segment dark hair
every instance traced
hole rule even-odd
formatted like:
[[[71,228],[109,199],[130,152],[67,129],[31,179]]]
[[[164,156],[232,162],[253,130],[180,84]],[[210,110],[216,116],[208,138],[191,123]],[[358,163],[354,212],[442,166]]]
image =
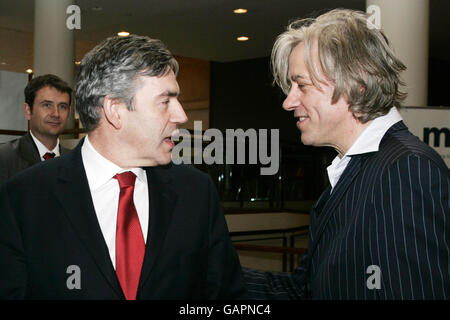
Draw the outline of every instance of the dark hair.
[[[131,35],[126,37],[111,37],[104,40],[84,56],[79,67],[75,86],[76,108],[83,126],[88,133],[97,127],[100,120],[99,110],[102,106],[106,94],[112,98],[119,99],[126,104],[129,110],[134,110],[134,96],[140,84],[139,76],[161,76],[172,70],[176,75],[178,71],[178,64],[171,53],[161,41],[144,36]]]
[[[35,97],[37,91],[44,87],[49,86],[54,88],[63,93],[67,93],[69,96],[69,105],[71,104],[72,98],[72,90],[67,83],[60,78],[54,75],[50,74],[46,74],[32,79],[27,85],[24,90],[25,97],[25,101],[29,106],[32,112]]]

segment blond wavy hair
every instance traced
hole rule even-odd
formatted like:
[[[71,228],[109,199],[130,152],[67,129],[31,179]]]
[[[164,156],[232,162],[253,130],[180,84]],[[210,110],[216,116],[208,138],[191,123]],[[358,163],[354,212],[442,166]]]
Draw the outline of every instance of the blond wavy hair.
[[[289,68],[289,59],[292,49],[302,42],[305,48],[305,62],[313,84],[318,87],[319,82],[331,81],[335,87],[331,102],[336,103],[342,95],[349,104],[350,111],[363,123],[386,114],[394,106],[399,107],[401,102],[406,98],[406,93],[400,91],[400,87],[404,85],[399,74],[407,68],[395,55],[383,31],[376,28],[368,22],[367,15],[363,12],[344,9],[334,9],[314,19],[301,19],[290,23],[285,32],[278,36],[273,48],[271,58],[271,67],[275,82],[287,95],[290,89]],[[314,45],[318,47],[318,60],[321,70],[317,70],[314,66],[311,53]],[[325,80],[321,74],[325,75]]]

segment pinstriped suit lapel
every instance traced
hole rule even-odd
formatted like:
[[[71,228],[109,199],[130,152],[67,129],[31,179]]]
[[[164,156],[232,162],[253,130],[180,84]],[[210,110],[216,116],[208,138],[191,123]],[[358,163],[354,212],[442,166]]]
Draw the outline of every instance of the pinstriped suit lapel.
[[[326,189],[314,206],[312,210],[313,219],[318,220],[314,223],[317,227],[310,229],[311,235],[313,240],[307,252],[312,256],[316,248],[323,233],[327,223],[338,205],[345,195],[348,189],[359,173],[366,158],[370,157],[371,153],[367,153],[365,154],[357,155],[353,156],[330,196],[328,198],[328,193],[331,188]],[[406,130],[407,128],[403,121],[399,121],[390,127],[383,137],[380,143],[380,150],[384,142],[393,132],[400,130]]]
[[[311,230],[313,238],[312,249],[307,251],[312,255],[316,248],[323,233],[327,223],[335,211],[336,206],[340,203],[346,192],[360,171],[363,157],[363,155],[355,155],[357,156],[352,156],[352,158],[328,199],[323,194],[313,209],[313,213],[317,220],[316,226],[315,230]],[[329,189],[328,189],[323,193],[328,193]]]

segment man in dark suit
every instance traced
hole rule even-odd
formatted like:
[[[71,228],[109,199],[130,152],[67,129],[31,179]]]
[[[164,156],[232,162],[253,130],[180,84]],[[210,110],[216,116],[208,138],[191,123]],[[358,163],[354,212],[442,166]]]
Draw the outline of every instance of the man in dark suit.
[[[66,125],[70,111],[72,90],[65,82],[55,75],[47,74],[33,79],[29,82],[24,91],[25,97],[25,101],[23,105],[23,111],[26,118],[29,122],[30,130],[24,136],[5,143],[0,144],[0,184],[11,178],[19,172],[37,163],[59,156],[70,150],[60,146],[58,137],[63,131]]]
[[[244,269],[250,297],[256,299],[450,299],[450,207],[450,181],[448,168],[439,155],[409,132],[396,108],[406,96],[400,90],[400,72],[406,68],[394,55],[383,32],[370,25],[364,13],[347,10],[333,10],[314,19],[295,21],[277,39],[272,54],[272,64],[275,80],[287,95],[282,108],[293,112],[304,144],[316,146],[332,146],[339,154],[327,169],[330,185],[320,197],[311,212],[308,249],[294,273],[275,273]]]
[[[134,36],[107,38],[84,57],[79,68],[75,93],[77,111],[88,134],[73,151],[60,158],[45,162],[19,174],[4,185],[0,192],[0,298],[62,299],[232,299],[245,297],[246,292],[237,255],[230,240],[225,220],[213,183],[207,175],[191,167],[171,165],[172,136],[177,133],[177,125],[188,120],[178,99],[180,91],[176,78],[178,63],[160,40]]]

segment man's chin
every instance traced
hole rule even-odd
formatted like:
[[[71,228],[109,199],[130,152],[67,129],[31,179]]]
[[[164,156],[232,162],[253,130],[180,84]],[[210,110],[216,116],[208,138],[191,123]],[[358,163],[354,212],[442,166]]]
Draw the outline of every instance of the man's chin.
[[[145,166],[149,167],[158,166],[162,166],[170,164],[172,161],[170,153],[168,156],[165,156],[158,159],[154,159],[150,161],[149,160]]]
[[[302,135],[301,138],[301,140],[302,144],[307,145],[308,145],[308,146],[313,144],[311,140],[306,137]]]
[[[57,137],[63,133],[64,131],[64,129],[62,128],[50,128],[46,131],[46,135],[50,136]]]
[[[162,161],[160,161],[159,160],[158,165],[162,165],[162,166],[170,164],[172,161],[170,157],[167,161],[166,159]]]

